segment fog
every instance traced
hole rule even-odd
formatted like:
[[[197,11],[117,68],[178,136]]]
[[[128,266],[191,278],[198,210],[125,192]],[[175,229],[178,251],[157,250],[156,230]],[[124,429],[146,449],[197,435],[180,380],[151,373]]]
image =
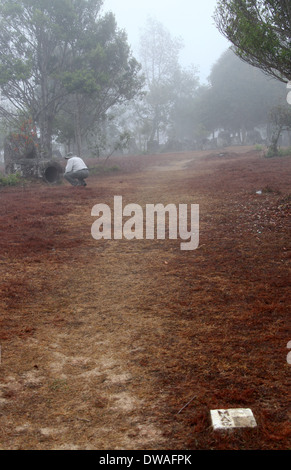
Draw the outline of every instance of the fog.
[[[139,38],[148,17],[158,20],[170,32],[173,37],[180,37],[183,41],[184,46],[180,56],[180,62],[183,67],[195,65],[198,69],[201,82],[206,82],[212,66],[219,58],[222,53],[231,45],[219,32],[214,23],[213,16],[217,0],[128,0],[104,0],[103,8],[103,12],[112,11],[116,18],[117,23],[120,28],[125,30],[128,36],[128,42],[131,46],[134,55],[138,58]]]

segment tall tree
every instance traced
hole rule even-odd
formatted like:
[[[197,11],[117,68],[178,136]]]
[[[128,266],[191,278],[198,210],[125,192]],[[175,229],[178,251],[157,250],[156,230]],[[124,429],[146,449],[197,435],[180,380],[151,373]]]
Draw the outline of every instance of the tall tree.
[[[277,106],[271,109],[270,114],[270,118],[272,130],[271,142],[269,147],[269,151],[270,155],[278,155],[278,142],[281,135],[282,131],[291,131],[291,111],[290,107],[286,104],[283,106]]]
[[[64,110],[73,115],[75,124],[75,137],[77,148],[80,154],[83,138],[96,126],[96,122],[103,121],[108,110],[115,105],[120,104],[133,98],[144,84],[140,73],[140,64],[132,57],[130,48],[127,42],[127,37],[123,31],[118,30],[114,15],[108,12],[99,22],[92,21],[84,28],[76,42],[71,45],[71,59],[66,71],[60,77],[64,86],[71,96],[67,101]]]
[[[151,130],[149,140],[160,140],[160,134],[164,132],[169,122],[169,115],[174,102],[175,92],[175,78],[177,73],[180,69],[179,60],[179,53],[182,47],[181,39],[173,38],[160,22],[154,19],[149,18],[140,39],[140,58],[145,76],[146,84],[146,89],[145,108],[139,112],[144,115],[144,121],[150,122]]]
[[[217,26],[219,30],[233,45],[234,52],[242,59],[252,65],[259,68],[268,74],[284,82],[291,80],[291,4],[290,0],[219,0],[214,17]]]
[[[283,103],[286,99],[286,90],[284,85],[279,81],[266,76],[262,71],[253,67],[241,60],[234,53],[230,48],[223,53],[219,59],[213,66],[209,78],[209,87],[201,91],[196,104],[196,115],[200,121],[210,132],[220,129],[226,130],[233,134],[237,135],[243,142],[246,131],[253,131],[255,127],[263,126],[267,124],[267,117],[272,107]]]
[[[193,134],[194,130],[193,121],[193,108],[196,101],[199,90],[199,80],[196,68],[192,67],[190,68],[177,70],[173,78],[173,86],[174,94],[173,105],[171,109],[170,118],[169,139],[178,142],[193,140]]]
[[[41,148],[43,155],[47,157],[51,155],[51,137],[54,118],[64,97],[63,89],[58,81],[54,76],[58,71],[65,67],[66,58],[73,19],[73,3],[69,0],[60,1],[56,0],[49,1],[24,0],[20,1],[14,0],[2,0],[0,7],[0,80],[2,94],[10,101],[13,110],[24,115],[29,116],[38,124],[40,130]]]
[[[103,111],[118,100],[134,93],[138,84],[136,77],[139,67],[137,63],[132,57],[126,41],[126,37],[119,32],[113,15],[101,16],[102,0],[2,0],[0,6],[0,85],[2,93],[10,102],[14,111],[31,117],[38,126],[40,131],[41,149],[44,156],[50,157],[52,150],[51,144],[54,122],[60,110],[64,108],[69,96],[74,98],[75,111],[74,115],[77,140],[80,140],[81,118],[81,105],[84,97],[93,96],[99,100],[95,106],[100,110],[101,104]]]

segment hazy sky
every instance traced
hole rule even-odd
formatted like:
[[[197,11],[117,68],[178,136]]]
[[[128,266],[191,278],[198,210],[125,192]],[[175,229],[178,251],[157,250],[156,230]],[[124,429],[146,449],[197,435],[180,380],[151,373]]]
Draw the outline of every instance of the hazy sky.
[[[183,41],[184,47],[181,52],[180,58],[180,62],[183,67],[193,65],[198,68],[201,81],[205,82],[213,64],[218,60],[220,55],[231,45],[219,32],[214,24],[213,16],[217,0],[104,0],[103,8],[103,12],[112,11],[115,15],[117,22],[119,28],[126,30],[128,37],[128,41],[131,46],[134,56],[138,59],[138,54],[139,42],[141,31],[146,25],[146,21],[148,17],[152,17],[162,23],[165,28],[171,33],[172,37],[181,37]]]

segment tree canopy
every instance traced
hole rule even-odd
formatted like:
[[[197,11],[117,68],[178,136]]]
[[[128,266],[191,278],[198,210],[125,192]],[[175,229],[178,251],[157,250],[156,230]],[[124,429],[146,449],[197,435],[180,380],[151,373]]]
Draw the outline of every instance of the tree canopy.
[[[286,93],[284,84],[267,76],[260,70],[249,65],[236,56],[232,49],[227,49],[213,66],[209,78],[209,85],[198,89],[198,93],[192,104],[192,111],[191,116],[193,128],[201,129],[206,136],[217,131],[225,131],[235,137],[236,141],[243,144],[249,135],[253,135],[256,129],[267,129],[269,113],[274,106],[283,105],[286,101]]]
[[[51,154],[51,144],[53,130],[57,117],[61,111],[66,113],[70,107],[74,109],[74,119],[76,134],[81,135],[80,129],[84,104],[89,96],[91,100],[90,112],[93,118],[97,119],[117,102],[132,98],[140,87],[139,64],[132,56],[125,34],[118,29],[113,13],[101,15],[102,0],[2,0],[0,4],[0,86],[2,95],[11,104],[10,119],[20,114],[32,119],[39,129],[42,154],[48,158]],[[7,117],[7,109],[0,106],[0,112]]]
[[[217,26],[219,30],[233,45],[233,50],[239,57],[253,66],[258,67],[266,73],[284,82],[291,80],[291,4],[290,0],[219,0],[217,6],[214,17]]]
[[[285,87],[278,81],[265,76],[261,71],[253,67],[241,60],[230,49],[223,53],[217,62],[213,65],[209,79],[211,86],[212,94],[213,112],[221,127],[237,132],[244,129],[251,130],[256,126],[263,125],[266,121],[266,116],[271,108],[281,102],[285,97]]]
[[[139,113],[145,115],[144,119],[148,124],[151,129],[149,140],[151,141],[155,140],[159,142],[161,133],[165,133],[169,122],[169,115],[174,101],[176,89],[176,75],[180,72],[179,57],[179,53],[182,47],[180,39],[172,37],[170,33],[159,21],[149,18],[140,39],[140,58],[145,76],[146,93],[143,108]]]

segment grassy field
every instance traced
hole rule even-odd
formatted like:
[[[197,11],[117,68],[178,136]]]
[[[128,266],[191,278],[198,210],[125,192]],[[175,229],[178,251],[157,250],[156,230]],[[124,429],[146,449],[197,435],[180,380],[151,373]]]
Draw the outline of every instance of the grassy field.
[[[112,159],[110,165],[118,165],[119,171],[91,174],[86,188],[73,188],[66,183],[50,186],[40,182],[0,189],[0,337],[1,353],[0,376],[0,449],[71,450],[200,450],[291,449],[290,414],[290,386],[291,366],[287,361],[287,344],[291,340],[290,319],[290,157],[264,158],[258,150],[235,147],[218,153],[198,152]],[[181,251],[180,240],[96,240],[91,237],[92,207],[102,202],[113,208],[114,195],[122,196],[124,204],[135,203],[144,208],[146,204],[200,204],[200,236],[198,249],[191,251]],[[210,409],[252,408],[257,428],[214,431],[211,425]]]

